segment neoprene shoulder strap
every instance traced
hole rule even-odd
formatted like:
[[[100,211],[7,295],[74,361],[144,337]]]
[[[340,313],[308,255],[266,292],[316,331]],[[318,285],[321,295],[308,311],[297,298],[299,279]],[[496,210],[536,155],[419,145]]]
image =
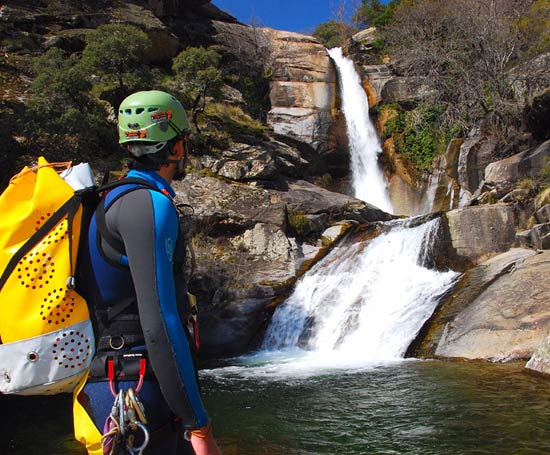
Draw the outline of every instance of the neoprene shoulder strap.
[[[149,189],[164,194],[157,186],[143,179],[135,178],[125,178],[125,179],[114,181],[101,186],[98,190],[98,193],[103,194],[115,188],[125,185],[133,185],[118,194],[109,202],[108,206],[105,205],[105,199],[103,196],[96,209],[96,223],[99,236],[117,252],[121,256],[125,255],[125,250],[123,242],[116,237],[109,231],[106,220],[106,213],[111,206],[118,200],[125,195],[140,189]],[[108,308],[106,316],[108,321],[112,321],[135,301],[134,297],[123,299],[119,301],[114,305]]]

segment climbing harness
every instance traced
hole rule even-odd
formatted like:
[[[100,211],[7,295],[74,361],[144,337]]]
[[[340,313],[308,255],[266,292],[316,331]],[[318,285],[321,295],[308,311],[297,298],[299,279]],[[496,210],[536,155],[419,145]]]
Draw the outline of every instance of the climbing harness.
[[[146,358],[140,359],[139,376],[139,380],[135,390],[132,387],[127,390],[120,388],[118,392],[115,391],[115,367],[113,359],[108,359],[107,364],[109,384],[114,400],[111,412],[106,419],[101,440],[104,455],[119,455],[123,453],[128,453],[132,455],[141,455],[144,451],[148,444],[150,439],[149,433],[146,427],[147,423],[144,407],[139,398],[138,393],[142,386],[145,375],[146,367]],[[137,437],[141,434],[141,438]]]

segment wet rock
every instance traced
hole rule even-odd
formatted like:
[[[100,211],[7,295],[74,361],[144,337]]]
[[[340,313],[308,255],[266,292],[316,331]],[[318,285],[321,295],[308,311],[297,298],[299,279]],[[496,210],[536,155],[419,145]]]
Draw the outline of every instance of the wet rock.
[[[546,374],[550,374],[550,336],[546,338],[536,350],[525,366],[527,369],[541,373]]]
[[[368,90],[369,106],[372,107],[382,101],[384,86],[395,77],[387,65],[364,65],[359,68],[362,79],[367,80],[371,90]]]
[[[471,274],[466,276],[457,293],[453,296],[455,308],[460,308],[455,318],[448,309],[446,317],[452,320],[445,325],[444,332],[435,352],[437,356],[498,361],[507,361],[529,358],[540,345],[547,336],[550,329],[550,314],[548,310],[550,291],[544,278],[550,271],[550,252],[536,253],[529,250],[513,250],[490,260],[473,270]]]
[[[268,189],[190,173],[183,181],[174,182],[177,203],[190,203],[194,208],[193,216],[183,219],[191,227],[196,263],[195,272],[189,288],[198,296],[201,303],[200,315],[205,335],[203,351],[206,355],[236,354],[254,345],[275,304],[284,300],[298,277],[306,271],[328,252],[332,246],[356,223],[350,220],[372,220],[391,219],[390,215],[351,197],[332,192],[301,180],[284,180],[279,182],[277,189]],[[308,242],[295,239],[286,219],[289,212],[301,213],[309,221]]]
[[[495,257],[488,261],[466,271],[461,278],[447,296],[443,298],[435,312],[422,328],[418,337],[409,349],[407,356],[428,358],[435,356],[436,350],[442,338],[443,333],[447,326],[455,320],[457,316],[467,309],[482,293],[489,286],[501,276],[511,272],[517,263],[536,254],[532,250],[516,248]]]

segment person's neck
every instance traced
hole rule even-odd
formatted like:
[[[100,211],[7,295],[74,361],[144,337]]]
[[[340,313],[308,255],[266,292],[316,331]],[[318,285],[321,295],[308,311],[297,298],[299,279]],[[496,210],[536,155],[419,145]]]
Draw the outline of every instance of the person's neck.
[[[169,165],[163,166],[159,168],[159,169],[155,171],[158,174],[168,182],[168,184],[171,184],[175,173],[174,169],[174,165],[170,164]]]

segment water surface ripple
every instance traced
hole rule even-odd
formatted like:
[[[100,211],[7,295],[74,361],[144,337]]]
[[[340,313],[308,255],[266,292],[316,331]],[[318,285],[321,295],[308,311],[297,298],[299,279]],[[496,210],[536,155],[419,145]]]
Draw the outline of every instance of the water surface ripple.
[[[470,455],[495,454],[504,455],[533,454],[540,455],[550,453],[550,404],[547,381],[523,372],[521,366],[429,361],[405,361],[374,365],[351,371],[339,369],[296,374],[290,365],[274,368],[247,360],[243,364],[205,370],[201,373],[207,407],[211,412],[224,454],[331,454]]]

